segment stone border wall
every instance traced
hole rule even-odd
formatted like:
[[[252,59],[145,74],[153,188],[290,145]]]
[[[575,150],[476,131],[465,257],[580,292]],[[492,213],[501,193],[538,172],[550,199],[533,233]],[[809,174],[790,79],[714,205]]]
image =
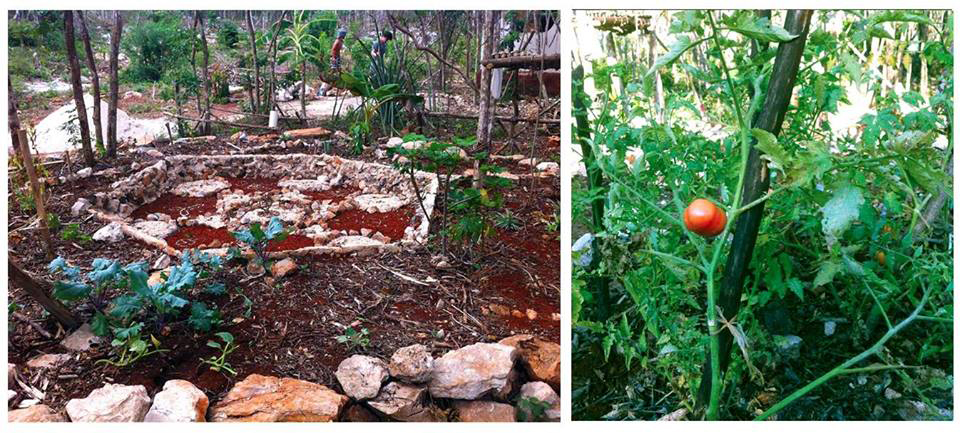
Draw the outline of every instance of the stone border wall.
[[[417,171],[415,176],[423,201],[423,209],[418,203],[409,176],[388,165],[347,159],[325,154],[245,155],[187,155],[169,156],[125,178],[112,183],[110,191],[95,194],[90,212],[103,222],[120,224],[126,234],[172,254],[180,253],[164,241],[139,232],[131,223],[129,216],[139,207],[152,202],[181,183],[217,177],[288,179],[338,179],[341,184],[357,187],[364,195],[387,192],[404,197],[415,210],[413,226],[408,226],[402,239],[384,243],[376,241],[349,242],[354,236],[338,236],[324,245],[272,253],[276,257],[305,255],[315,253],[341,254],[354,252],[367,253],[414,248],[427,241],[429,232],[429,217],[433,212],[439,184],[436,173]],[[226,248],[206,250],[212,253],[226,253]]]

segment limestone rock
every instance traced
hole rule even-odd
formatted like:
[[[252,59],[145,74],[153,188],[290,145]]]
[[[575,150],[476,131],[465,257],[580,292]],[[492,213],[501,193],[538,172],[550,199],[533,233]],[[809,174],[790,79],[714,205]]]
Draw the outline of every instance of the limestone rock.
[[[349,396],[358,400],[369,399],[377,396],[381,385],[389,376],[387,365],[381,359],[363,355],[353,355],[340,363],[335,374],[345,393]]]
[[[56,369],[72,359],[71,355],[67,354],[43,354],[35,357],[27,361],[26,365],[31,368],[40,369]]]
[[[75,217],[85,213],[91,206],[91,204],[88,200],[84,198],[79,198],[74,204],[71,208],[71,215]]]
[[[457,411],[459,420],[463,422],[516,422],[516,410],[512,405],[490,401],[454,401],[453,406]]]
[[[521,401],[525,399],[535,399],[550,406],[545,412],[546,420],[553,421],[560,421],[560,401],[559,396],[549,385],[544,382],[528,382],[521,387],[519,399]],[[520,416],[529,420],[533,420],[534,415],[521,407],[518,411]]]
[[[375,399],[369,400],[368,404],[371,408],[396,421],[412,421],[418,418],[425,409],[423,405],[423,401],[426,395],[426,387],[413,385],[404,384],[397,382],[392,382],[385,385]]]
[[[93,240],[101,242],[108,242],[110,243],[117,242],[123,239],[124,235],[121,229],[121,225],[117,222],[112,222],[97,230],[92,236]]]
[[[559,165],[555,162],[542,162],[536,165],[536,169],[549,175],[555,175],[559,174],[559,169],[560,169]]]
[[[347,250],[360,249],[383,245],[385,243],[362,236],[341,236],[328,243],[328,246],[343,248]]]
[[[509,381],[517,355],[516,349],[510,346],[492,343],[477,343],[448,353],[434,362],[433,374],[429,384],[429,391],[434,398],[451,398],[473,400],[491,392],[500,392],[509,386]]]
[[[543,340],[541,338],[526,334],[521,334],[502,339],[499,344],[509,345],[518,349],[521,364],[532,380],[546,382],[555,390],[560,390],[560,363],[561,357],[559,344]]]
[[[189,197],[206,197],[217,193],[222,190],[230,187],[230,183],[218,178],[212,179],[204,179],[195,181],[185,182],[178,185],[172,191],[175,195]]]
[[[220,402],[215,405],[211,412],[211,421],[220,422],[234,422],[238,421],[253,422],[325,422],[337,419],[348,398],[335,392],[324,386],[301,380],[253,374],[235,385]]]
[[[90,167],[85,167],[85,168],[78,170],[76,173],[79,178],[86,178],[92,175],[93,171],[94,170]]]
[[[277,278],[281,278],[297,270],[298,266],[296,262],[288,257],[284,259],[274,263],[271,267],[271,275]]]
[[[26,423],[45,422],[66,422],[67,420],[63,415],[54,411],[46,405],[41,404],[22,409],[10,410],[8,413],[8,423],[22,422]]]
[[[156,220],[158,221],[141,221],[133,223],[132,226],[139,231],[143,233],[158,239],[164,239],[177,231],[177,224],[173,222],[163,221]]]
[[[84,324],[64,339],[60,344],[71,351],[80,351],[80,352],[89,350],[91,346],[100,344],[101,339],[93,334],[89,324]]]
[[[66,406],[67,413],[73,422],[141,422],[149,409],[151,401],[144,386],[140,385],[132,386],[113,384],[108,384],[91,392],[86,398],[70,400]]]
[[[209,403],[208,397],[200,390],[190,382],[182,380],[169,380],[163,385],[163,390],[154,396],[153,404],[146,415],[144,421],[149,422],[205,422],[206,413]]]
[[[406,202],[403,198],[389,194],[362,194],[353,198],[353,203],[361,210],[372,213],[377,212],[391,212],[404,206]]]
[[[420,344],[416,344],[398,349],[391,357],[389,365],[390,375],[396,378],[407,382],[416,383],[420,383],[429,381],[434,367],[434,360],[430,352],[426,346]]]

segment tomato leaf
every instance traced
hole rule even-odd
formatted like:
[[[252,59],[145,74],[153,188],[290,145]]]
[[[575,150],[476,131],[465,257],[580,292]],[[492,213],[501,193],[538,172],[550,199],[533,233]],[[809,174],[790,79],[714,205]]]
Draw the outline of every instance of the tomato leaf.
[[[729,29],[736,32],[753,39],[764,42],[788,42],[795,39],[799,36],[791,34],[782,27],[772,25],[767,17],[755,20],[745,14],[737,23],[729,26]]]
[[[837,239],[859,216],[859,208],[865,201],[862,191],[856,187],[847,185],[835,190],[831,199],[820,209],[823,214],[822,225],[822,229],[827,239],[828,246],[834,244]]]
[[[686,35],[680,35],[675,42],[670,45],[670,50],[665,54],[656,59],[656,60],[652,66],[645,75],[645,77],[651,76],[654,73],[660,68],[668,65],[675,61],[685,52],[705,40],[706,39],[699,39],[695,41],[691,41],[690,37]]]

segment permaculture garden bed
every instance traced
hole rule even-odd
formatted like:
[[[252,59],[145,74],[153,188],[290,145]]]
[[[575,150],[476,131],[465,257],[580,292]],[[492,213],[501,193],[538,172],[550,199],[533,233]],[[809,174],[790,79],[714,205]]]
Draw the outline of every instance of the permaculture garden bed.
[[[516,230],[499,229],[486,243],[487,254],[474,263],[453,262],[440,267],[428,247],[357,256],[320,254],[296,258],[301,268],[290,277],[276,280],[272,286],[249,279],[242,266],[228,266],[222,277],[230,294],[218,297],[202,295],[197,299],[219,309],[225,323],[221,329],[233,334],[239,347],[229,358],[236,377],[212,371],[199,361],[217,352],[204,344],[212,336],[195,333],[185,322],[174,323],[156,336],[167,352],[149,356],[131,367],[119,368],[94,363],[109,356],[109,346],[75,353],[71,362],[52,370],[19,369],[32,386],[46,385],[43,403],[60,412],[69,399],[84,397],[105,383],[142,384],[152,396],[170,379],[187,379],[210,397],[211,407],[236,383],[253,373],[282,377],[293,377],[339,389],[334,373],[340,361],[357,352],[386,359],[397,349],[411,344],[425,344],[435,356],[480,341],[495,342],[510,335],[531,334],[559,344],[559,246],[555,232],[548,231],[542,220],[555,213],[560,183],[558,177],[522,181],[504,192],[505,205],[524,223]],[[113,165],[117,172],[49,186],[48,210],[61,216],[63,226],[75,222],[80,233],[92,234],[104,224],[88,214],[70,218],[70,207],[80,198],[112,193],[116,182],[126,180],[163,159],[141,152],[123,152]],[[9,361],[20,366],[40,354],[70,353],[59,344],[66,334],[29,299],[19,287],[11,286],[11,300],[21,306],[19,312],[42,325],[54,338],[43,338],[23,322],[11,322]],[[153,263],[163,252],[128,237],[113,243],[55,237],[55,254],[86,267],[94,258],[103,257],[126,263],[143,260]],[[30,274],[48,279],[39,238],[21,230],[11,233],[10,247]],[[134,208],[129,217],[132,221],[160,211],[167,204],[186,210],[187,215],[201,215],[215,206],[202,200],[166,197]],[[335,341],[345,327],[368,328],[371,343],[365,348],[351,348]],[[281,174],[255,180],[222,175],[233,188],[256,190],[273,189],[273,181],[284,178]],[[177,145],[176,153],[197,154],[236,150],[218,141]],[[13,205],[10,216],[12,227],[24,227],[32,213]],[[323,191],[336,196],[355,193],[349,188]],[[305,143],[293,142],[294,149],[311,149]],[[400,275],[409,276],[424,285],[403,279]],[[372,151],[359,157],[373,159]],[[89,312],[78,312],[87,321]],[[442,197],[436,204],[442,210]]]
[[[437,189],[437,175],[423,172],[416,173],[416,188],[402,172],[388,166],[325,155],[244,155],[210,156],[182,155],[163,159],[111,185],[111,191],[94,194],[92,212],[102,221],[115,224],[129,235],[178,257],[182,250],[196,248],[222,256],[233,242],[230,233],[253,223],[264,225],[275,215],[292,231],[284,242],[272,246],[272,252],[278,255],[301,255],[309,253],[344,253],[358,251],[396,250],[398,246],[412,247],[425,242]]]

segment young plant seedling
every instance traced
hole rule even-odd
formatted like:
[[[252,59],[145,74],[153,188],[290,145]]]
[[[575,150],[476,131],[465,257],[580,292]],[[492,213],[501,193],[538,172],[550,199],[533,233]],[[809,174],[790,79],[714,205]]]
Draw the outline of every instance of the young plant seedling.
[[[227,361],[226,358],[238,347],[234,342],[234,336],[228,332],[220,332],[215,334],[223,343],[212,340],[207,341],[207,346],[220,350],[221,352],[219,356],[212,356],[205,359],[201,359],[201,362],[209,365],[211,370],[219,372],[223,371],[235,376],[237,373]]]

